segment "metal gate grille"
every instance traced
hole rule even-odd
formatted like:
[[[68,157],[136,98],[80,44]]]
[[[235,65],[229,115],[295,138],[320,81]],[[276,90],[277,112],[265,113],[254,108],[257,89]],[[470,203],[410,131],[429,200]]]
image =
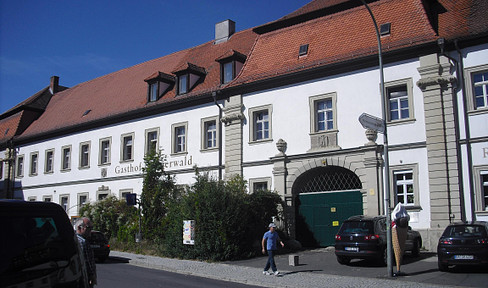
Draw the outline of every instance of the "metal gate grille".
[[[333,191],[337,191],[361,189],[362,185],[359,177],[349,170],[338,166],[329,166],[325,167],[319,167],[306,172],[297,179],[294,186],[298,189],[298,193]]]

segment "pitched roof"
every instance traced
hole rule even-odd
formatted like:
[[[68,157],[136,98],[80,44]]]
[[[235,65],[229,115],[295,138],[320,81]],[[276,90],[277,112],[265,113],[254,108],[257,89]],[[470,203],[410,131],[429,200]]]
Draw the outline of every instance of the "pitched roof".
[[[361,6],[321,17],[288,27],[261,34],[240,76],[232,85],[238,85],[305,70],[320,66],[343,62],[348,60],[377,54],[377,39],[372,20],[367,10]],[[435,32],[430,25],[428,18],[421,8],[420,0],[389,0],[373,2],[369,5],[379,26],[384,23],[391,23],[391,34],[381,39],[384,52],[415,46],[434,41],[437,37]],[[299,57],[299,47],[304,44],[309,44],[309,53],[305,56]]]
[[[220,85],[220,64],[215,60],[230,50],[236,50],[248,55],[257,35],[249,29],[234,34],[225,42],[214,44],[213,40],[202,45],[181,51],[106,75],[77,85],[54,95],[49,104],[45,113],[24,132],[19,139],[33,137],[37,135],[71,127],[82,127],[89,123],[107,118],[115,117],[128,112],[140,111],[139,115],[151,107],[168,105],[168,103],[190,98],[217,90]],[[191,92],[181,95],[176,95],[174,89],[167,92],[162,98],[155,102],[148,102],[148,84],[144,81],[152,77],[159,72],[171,74],[182,67],[189,67],[188,63],[204,68],[206,73],[205,81],[196,86]],[[91,110],[88,114],[84,113]]]

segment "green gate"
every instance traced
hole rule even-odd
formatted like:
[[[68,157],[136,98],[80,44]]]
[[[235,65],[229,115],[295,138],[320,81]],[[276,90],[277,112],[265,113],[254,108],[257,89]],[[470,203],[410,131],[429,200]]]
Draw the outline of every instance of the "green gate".
[[[317,246],[324,247],[334,245],[334,238],[341,224],[350,216],[363,214],[363,206],[362,195],[360,191],[345,191],[343,192],[304,193],[299,194],[298,199],[298,209],[297,238],[305,246]]]

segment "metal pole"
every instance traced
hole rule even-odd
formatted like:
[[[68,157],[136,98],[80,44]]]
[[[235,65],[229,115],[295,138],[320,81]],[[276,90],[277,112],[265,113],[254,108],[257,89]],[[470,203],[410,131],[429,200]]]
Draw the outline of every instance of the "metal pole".
[[[390,202],[390,183],[389,166],[388,147],[387,126],[386,115],[387,115],[385,99],[384,78],[382,55],[382,51],[380,35],[377,23],[371,10],[367,4],[365,0],[361,0],[361,1],[368,11],[372,19],[374,24],[377,37],[378,47],[378,52],[380,75],[381,102],[382,108],[382,115],[384,127],[383,140],[384,138],[384,177],[385,181],[384,186],[384,195],[385,207],[384,212],[386,217],[387,243],[387,267],[388,277],[393,277],[392,258],[392,242],[391,225]]]

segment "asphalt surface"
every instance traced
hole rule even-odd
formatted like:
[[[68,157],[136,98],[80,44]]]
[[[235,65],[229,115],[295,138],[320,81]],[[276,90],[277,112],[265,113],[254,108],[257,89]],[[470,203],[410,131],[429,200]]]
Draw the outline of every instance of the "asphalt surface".
[[[407,276],[391,278],[387,276],[387,268],[379,266],[371,267],[361,262],[353,262],[347,267],[339,265],[335,260],[333,249],[329,248],[300,251],[291,255],[298,255],[298,266],[289,265],[289,254],[282,254],[275,257],[280,276],[269,276],[263,275],[263,267],[266,261],[264,256],[247,260],[217,263],[173,259],[142,255],[116,251],[111,251],[110,256],[122,258],[133,265],[208,278],[264,287],[373,287],[463,287],[463,281],[450,280],[449,274],[438,272],[433,267],[437,268],[437,257],[433,254],[425,254],[417,260],[410,259],[406,256],[406,262],[401,271],[407,272]],[[466,285],[472,287],[484,287],[488,280],[488,274],[478,273],[473,276],[478,277],[474,284]],[[440,278],[434,280],[435,284],[431,282],[434,277]],[[451,279],[464,278],[464,276]],[[452,277],[458,276],[453,273]],[[479,286],[475,283],[481,282]]]

